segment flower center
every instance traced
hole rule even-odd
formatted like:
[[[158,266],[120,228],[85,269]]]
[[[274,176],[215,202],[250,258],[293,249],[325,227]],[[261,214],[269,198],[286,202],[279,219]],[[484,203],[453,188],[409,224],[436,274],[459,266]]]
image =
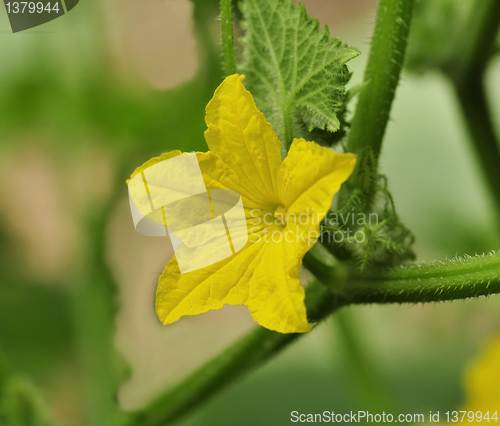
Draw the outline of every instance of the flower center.
[[[276,223],[282,225],[286,225],[287,223],[287,209],[281,204],[277,206],[277,207],[273,214],[274,218],[276,219]]]

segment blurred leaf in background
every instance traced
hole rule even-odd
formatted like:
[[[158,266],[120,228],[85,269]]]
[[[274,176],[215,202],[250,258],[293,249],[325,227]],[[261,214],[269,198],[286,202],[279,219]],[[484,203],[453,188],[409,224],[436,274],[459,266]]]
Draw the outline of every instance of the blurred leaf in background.
[[[415,3],[414,19],[412,27],[411,40],[408,47],[407,68],[419,72],[423,72],[435,69],[449,70],[453,66],[456,59],[455,55],[460,46],[456,44],[462,40],[465,25],[474,5],[474,1],[468,0],[458,1],[454,0],[432,1],[423,0]]]

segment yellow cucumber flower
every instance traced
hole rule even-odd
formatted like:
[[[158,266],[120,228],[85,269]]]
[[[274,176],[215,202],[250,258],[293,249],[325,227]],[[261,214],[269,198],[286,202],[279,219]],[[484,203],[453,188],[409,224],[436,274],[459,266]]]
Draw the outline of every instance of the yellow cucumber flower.
[[[235,74],[226,78],[216,91],[206,110],[207,129],[205,136],[210,151],[205,153],[197,152],[196,156],[206,188],[232,190],[240,194],[245,214],[248,240],[240,250],[233,250],[234,254],[214,264],[182,274],[175,256],[167,265],[159,280],[156,296],[156,311],[163,324],[171,324],[186,315],[194,315],[222,308],[225,304],[247,306],[254,320],[264,327],[283,333],[301,333],[311,330],[304,302],[305,292],[299,280],[299,271],[303,257],[319,237],[319,223],[331,206],[333,197],[354,170],[355,158],[353,154],[340,154],[303,139],[295,139],[285,159],[281,158],[281,144],[274,130],[256,106],[252,96],[242,84],[243,76]],[[133,173],[132,177],[163,161],[184,154],[179,151],[172,151],[147,162]]]
[[[490,339],[484,348],[468,367],[466,371],[465,378],[466,401],[465,405],[461,410],[467,411],[467,415],[472,411],[478,416],[471,419],[475,422],[497,422],[500,415],[500,336],[496,336]],[[482,418],[488,412],[489,419]],[[466,417],[464,421],[470,421],[470,417]],[[491,418],[495,416],[497,420]]]

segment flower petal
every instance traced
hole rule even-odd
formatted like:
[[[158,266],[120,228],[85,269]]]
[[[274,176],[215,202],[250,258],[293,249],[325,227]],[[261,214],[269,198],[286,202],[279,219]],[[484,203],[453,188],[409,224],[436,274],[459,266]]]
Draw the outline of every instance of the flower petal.
[[[268,207],[267,203],[263,203],[258,200],[244,188],[238,175],[217,155],[212,152],[197,152],[196,154],[205,184],[208,189],[231,189],[238,192],[242,197],[243,203],[246,209],[263,209]],[[161,162],[180,155],[186,154],[178,150],[174,150],[152,158],[139,167],[132,173],[131,178],[126,182],[129,184],[131,179],[148,168],[153,166]],[[149,199],[140,200],[137,196],[137,207],[141,210],[149,210]],[[160,214],[161,224],[163,221]],[[165,182],[166,187],[169,183]],[[161,181],[161,179],[156,180]]]
[[[213,98],[206,107],[206,121],[208,129],[205,133],[206,140],[211,151],[220,156],[240,178],[241,184],[246,190],[241,194],[267,200],[274,199],[276,194],[277,172],[281,164],[281,144],[271,125],[257,108],[251,94],[245,88],[242,83],[244,77],[236,74],[226,78],[216,91]]]
[[[307,320],[306,309],[304,304],[305,292],[298,278],[298,274],[301,263],[294,246],[285,242],[271,242],[263,238],[253,244],[248,244],[246,248],[229,259],[196,271],[180,274],[175,258],[169,262],[160,278],[156,296],[156,311],[163,324],[171,324],[186,315],[194,315],[221,308],[226,304],[248,306],[254,320],[266,328],[283,333],[300,333],[310,331],[311,327]]]
[[[284,238],[284,233],[274,235],[281,235],[279,242],[274,242],[269,234],[269,240],[264,242],[262,259],[260,264],[255,269],[250,286],[249,296],[246,302],[254,320],[266,328],[283,333],[302,333],[310,331],[312,327],[307,320],[306,308],[304,303],[305,292],[298,277],[303,254],[300,245],[287,242]]]
[[[314,208],[314,214],[326,214],[330,207],[334,196],[340,188],[341,184],[345,182],[351,174],[357,162],[353,154],[339,154],[331,149],[322,147],[313,142],[308,142],[303,139],[295,139],[280,169],[278,179],[278,190],[280,201],[286,208],[289,214],[311,213]]]
[[[180,274],[175,256],[167,265],[163,273],[160,277],[156,295],[156,311],[163,324],[171,324],[186,315],[194,315],[222,308],[224,304],[235,305],[244,305],[248,297],[249,291],[249,283],[252,277],[252,273],[262,256],[260,249],[264,243],[262,242],[250,244],[244,249],[232,257],[205,268],[183,274]]]

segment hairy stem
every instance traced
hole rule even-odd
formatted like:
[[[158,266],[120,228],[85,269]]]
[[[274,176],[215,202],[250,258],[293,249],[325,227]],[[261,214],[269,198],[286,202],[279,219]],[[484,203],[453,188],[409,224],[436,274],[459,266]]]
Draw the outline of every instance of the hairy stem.
[[[410,24],[412,15],[414,0],[380,0],[374,34],[364,79],[368,86],[361,92],[352,123],[347,145],[347,150],[358,155],[358,164],[352,179],[353,184],[370,198],[376,180],[378,159],[391,108],[404,60]]]
[[[221,32],[224,61],[225,75],[228,76],[236,73],[236,68],[234,46],[233,20],[232,11],[232,0],[221,0],[220,4],[221,14]]]
[[[393,268],[372,270],[363,275],[354,276],[347,280],[344,285],[343,294],[347,303],[354,304],[376,303],[380,304],[389,303],[420,303],[446,301],[489,295],[500,293],[500,253],[424,264],[415,264]]]

